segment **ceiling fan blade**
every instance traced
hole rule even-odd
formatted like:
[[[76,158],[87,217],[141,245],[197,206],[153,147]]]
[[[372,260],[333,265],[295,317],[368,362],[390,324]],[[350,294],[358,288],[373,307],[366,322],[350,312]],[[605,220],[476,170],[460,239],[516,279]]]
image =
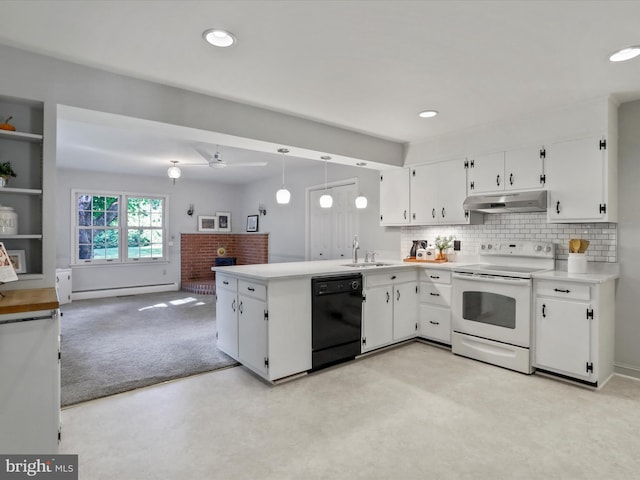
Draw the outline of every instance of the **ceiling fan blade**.
[[[196,146],[193,146],[194,150],[198,152],[207,162],[212,162],[210,161],[214,160],[214,156],[212,155],[208,152],[207,151]]]
[[[230,168],[243,167],[262,167],[267,165],[267,162],[247,162],[243,163],[226,163],[226,167]]]

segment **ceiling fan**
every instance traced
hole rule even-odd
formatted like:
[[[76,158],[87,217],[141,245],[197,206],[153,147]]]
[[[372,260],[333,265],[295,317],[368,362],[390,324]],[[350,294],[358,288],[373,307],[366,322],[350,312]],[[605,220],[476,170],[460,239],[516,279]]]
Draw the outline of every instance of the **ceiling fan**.
[[[205,150],[200,147],[194,146],[193,148],[208,162],[205,164],[194,164],[197,165],[208,166],[212,168],[223,168],[246,167],[259,167],[266,166],[268,162],[254,162],[232,163],[227,163],[221,156],[216,145],[216,154],[212,154]]]

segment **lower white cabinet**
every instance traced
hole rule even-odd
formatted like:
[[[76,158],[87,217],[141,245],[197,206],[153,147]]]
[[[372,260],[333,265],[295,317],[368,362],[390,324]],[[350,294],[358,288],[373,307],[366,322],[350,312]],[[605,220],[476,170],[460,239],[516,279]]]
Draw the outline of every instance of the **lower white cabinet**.
[[[419,336],[445,344],[451,345],[451,272],[447,270],[443,270],[427,268],[420,272],[419,277],[420,283],[419,287],[420,295],[418,330]]]
[[[4,315],[0,315],[0,431],[0,451],[4,454],[29,454],[56,453],[58,449],[60,418],[60,377],[59,338],[60,332],[59,313],[57,309]]]
[[[72,286],[72,268],[66,268],[64,269],[56,269],[56,290],[58,298],[59,304],[66,304],[71,302]]]
[[[367,352],[401,340],[414,337],[417,329],[417,284],[415,271],[404,271],[393,273],[365,274],[365,283],[363,310],[362,341],[362,351]]]
[[[533,366],[538,369],[581,381],[597,387],[603,385],[613,373],[614,337],[614,280],[600,283],[576,282],[561,280],[534,280],[535,297],[534,352]]]
[[[294,279],[270,280],[262,282],[257,282],[227,273],[216,272],[216,317],[218,341],[218,348],[266,380],[273,381],[306,371],[311,369],[311,290],[309,281]]]

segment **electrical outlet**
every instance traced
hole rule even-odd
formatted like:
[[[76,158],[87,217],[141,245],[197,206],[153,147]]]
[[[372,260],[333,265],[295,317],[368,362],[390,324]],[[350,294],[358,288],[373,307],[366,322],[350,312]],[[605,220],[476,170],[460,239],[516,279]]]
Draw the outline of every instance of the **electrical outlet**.
[[[454,245],[453,247],[454,251],[460,251],[461,249],[461,241],[459,240],[454,240]]]

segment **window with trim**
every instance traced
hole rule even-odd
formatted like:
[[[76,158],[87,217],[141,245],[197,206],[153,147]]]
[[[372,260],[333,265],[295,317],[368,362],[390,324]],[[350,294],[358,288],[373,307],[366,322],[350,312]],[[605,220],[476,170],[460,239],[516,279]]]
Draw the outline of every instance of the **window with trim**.
[[[74,191],[73,198],[75,219],[74,224],[74,264],[85,264],[151,262],[166,259],[166,208],[167,198],[163,196],[155,196],[120,193],[103,193]]]

